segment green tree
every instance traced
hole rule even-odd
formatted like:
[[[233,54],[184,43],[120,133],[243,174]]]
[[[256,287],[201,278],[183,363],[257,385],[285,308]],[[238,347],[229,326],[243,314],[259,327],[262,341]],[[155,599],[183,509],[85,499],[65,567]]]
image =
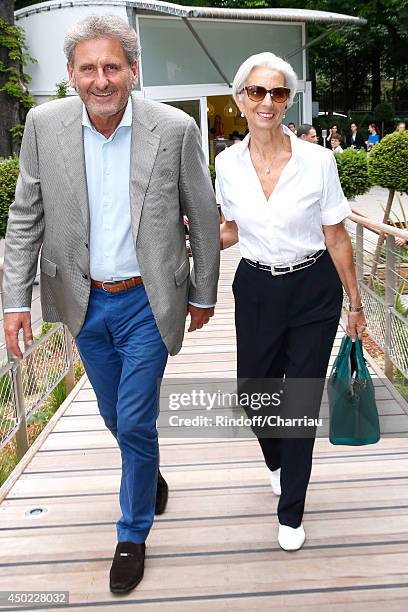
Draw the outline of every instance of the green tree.
[[[6,157],[17,151],[25,117],[29,108],[36,102],[28,93],[27,86],[29,78],[23,71],[24,66],[34,59],[28,54],[23,31],[19,28],[14,26],[13,0],[3,0],[0,6],[0,156]]]

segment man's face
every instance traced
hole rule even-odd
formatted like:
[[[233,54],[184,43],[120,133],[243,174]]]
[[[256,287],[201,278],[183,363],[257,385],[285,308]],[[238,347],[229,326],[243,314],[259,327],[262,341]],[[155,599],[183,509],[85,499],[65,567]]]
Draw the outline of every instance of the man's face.
[[[405,122],[400,122],[397,126],[397,131],[403,131],[406,129],[406,125]]]
[[[314,143],[316,144],[318,141],[317,134],[315,128],[311,128],[307,134],[302,134],[301,139],[305,140],[309,142]]]
[[[129,95],[133,87],[136,83],[138,74],[136,61],[130,67],[120,41],[113,38],[102,38],[82,41],[76,45],[73,60],[73,67],[68,63],[68,70],[70,82],[77,92],[84,103],[90,115],[101,117],[113,116],[126,106]]]
[[[336,147],[340,146],[340,141],[336,138],[332,138],[331,140],[331,144],[333,149],[338,148]]]
[[[289,130],[291,130],[294,134],[296,131],[296,129],[295,124],[291,123],[289,123],[288,126]]]

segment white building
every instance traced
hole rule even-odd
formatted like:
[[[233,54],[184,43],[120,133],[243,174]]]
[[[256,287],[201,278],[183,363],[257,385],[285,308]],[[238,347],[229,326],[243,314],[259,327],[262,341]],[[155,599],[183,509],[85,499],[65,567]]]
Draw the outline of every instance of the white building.
[[[312,121],[311,83],[308,79],[307,50],[309,45],[306,28],[308,23],[323,23],[329,26],[361,25],[366,22],[359,18],[327,12],[291,9],[220,9],[201,7],[189,7],[150,0],[52,0],[30,6],[15,12],[15,22],[25,30],[30,53],[39,62],[26,69],[31,76],[30,93],[40,102],[46,101],[55,94],[57,83],[66,78],[66,61],[62,48],[65,30],[72,24],[91,14],[116,14],[128,20],[138,33],[142,48],[140,64],[140,80],[137,90],[141,96],[169,103],[184,110],[195,118],[201,130],[204,149],[212,160],[214,152],[214,136],[224,135],[226,139],[235,131],[245,133],[246,123],[237,110],[231,96],[231,83],[238,67],[249,55],[265,51],[271,51],[289,61],[298,75],[299,85],[294,105],[286,114],[285,123],[292,121],[296,124]]]

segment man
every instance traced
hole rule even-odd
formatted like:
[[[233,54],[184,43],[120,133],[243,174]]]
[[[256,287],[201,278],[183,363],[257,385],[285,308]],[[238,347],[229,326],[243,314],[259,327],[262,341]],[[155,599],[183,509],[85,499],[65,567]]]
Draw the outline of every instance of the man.
[[[341,135],[338,133],[333,133],[331,137],[331,138],[330,142],[333,153],[342,153],[343,149],[341,145],[342,141]]]
[[[291,122],[289,122],[287,127],[295,134],[296,134],[296,128],[295,123]]]
[[[358,131],[358,126],[356,122],[352,122],[350,125],[350,134],[346,138],[346,145],[351,148],[358,149],[366,147],[365,142],[364,136]]]
[[[377,127],[375,123],[370,123],[368,126],[368,133],[369,131],[368,139],[365,143],[367,148],[367,151],[370,151],[374,145],[375,146],[380,140],[380,136],[377,132]]]
[[[158,448],[156,422],[158,411],[158,381],[162,377],[168,354],[176,354],[181,348],[187,309],[191,317],[189,332],[202,327],[214,313],[219,266],[219,222],[214,194],[201,147],[201,138],[194,120],[179,110],[131,95],[131,89],[137,83],[139,50],[136,34],[122,18],[106,16],[91,16],[69,29],[63,46],[68,60],[69,79],[79,95],[39,106],[28,114],[22,146],[15,203],[10,208],[5,254],[5,331],[8,348],[21,359],[17,333],[22,327],[26,343],[33,342],[29,309],[38,256],[41,245],[41,295],[44,320],[65,322],[73,334],[97,399],[102,417],[119,444],[122,460],[120,499],[122,516],[117,525],[118,543],[111,568],[110,587],[113,593],[127,593],[143,578],[146,539],[153,521],[158,478]],[[183,214],[188,216],[195,273],[191,274],[185,245]],[[167,486],[163,478],[161,484],[166,499]]]
[[[308,124],[301,124],[297,129],[297,137],[303,140],[307,141],[311,143],[317,144],[318,140],[316,131],[314,127],[312,125]]]
[[[395,132],[404,131],[405,131],[406,127],[406,122],[404,121],[400,121],[396,124],[395,131]]]

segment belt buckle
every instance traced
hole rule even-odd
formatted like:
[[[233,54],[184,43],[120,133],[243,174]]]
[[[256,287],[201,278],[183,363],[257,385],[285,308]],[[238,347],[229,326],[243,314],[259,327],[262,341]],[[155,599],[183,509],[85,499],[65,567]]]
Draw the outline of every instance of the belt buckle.
[[[291,263],[289,263],[285,265],[285,267],[289,267],[289,270],[281,271],[276,271],[275,268],[277,266],[271,266],[271,272],[272,276],[276,276],[286,274],[292,272],[293,272],[293,264]]]
[[[107,292],[108,292],[108,288],[107,290],[104,285],[107,284],[114,284],[118,281],[110,280],[106,280],[102,282],[102,289]]]

